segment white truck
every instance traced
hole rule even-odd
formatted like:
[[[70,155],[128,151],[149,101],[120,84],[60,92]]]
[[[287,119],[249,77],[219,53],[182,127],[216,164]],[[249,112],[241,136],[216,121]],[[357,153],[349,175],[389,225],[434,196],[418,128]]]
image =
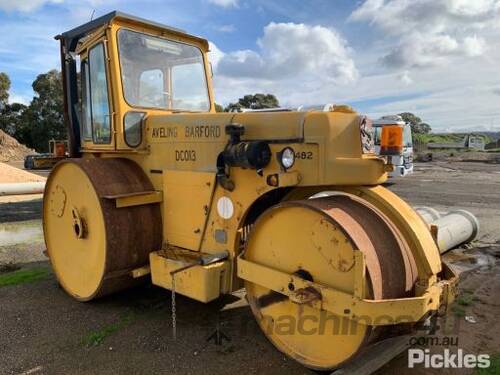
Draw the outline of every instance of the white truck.
[[[383,126],[393,126],[395,125],[403,127],[403,156],[392,156],[392,163],[395,168],[389,175],[393,177],[398,176],[405,176],[413,172],[413,149],[411,129],[410,125],[403,120],[401,116],[395,115],[388,115],[373,121],[375,153],[380,154],[380,146],[382,130]]]

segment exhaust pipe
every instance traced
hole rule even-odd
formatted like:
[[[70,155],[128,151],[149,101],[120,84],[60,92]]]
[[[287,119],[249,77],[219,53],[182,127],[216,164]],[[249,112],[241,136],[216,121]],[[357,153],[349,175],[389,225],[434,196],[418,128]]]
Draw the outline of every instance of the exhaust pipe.
[[[45,183],[44,181],[42,182],[15,183],[0,183],[0,196],[19,195],[31,194],[35,194],[44,193]]]

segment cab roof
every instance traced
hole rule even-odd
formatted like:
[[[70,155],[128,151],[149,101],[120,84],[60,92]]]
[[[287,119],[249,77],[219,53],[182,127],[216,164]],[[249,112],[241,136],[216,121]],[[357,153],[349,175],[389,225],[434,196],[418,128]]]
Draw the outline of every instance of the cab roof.
[[[56,36],[55,38],[64,40],[64,43],[67,47],[69,51],[74,51],[79,40],[93,31],[102,26],[110,24],[113,20],[118,19],[128,21],[162,30],[165,30],[175,34],[183,35],[200,41],[208,47],[208,43],[206,39],[191,35],[184,31],[184,30],[134,16],[129,14],[118,11],[113,11],[77,27]]]

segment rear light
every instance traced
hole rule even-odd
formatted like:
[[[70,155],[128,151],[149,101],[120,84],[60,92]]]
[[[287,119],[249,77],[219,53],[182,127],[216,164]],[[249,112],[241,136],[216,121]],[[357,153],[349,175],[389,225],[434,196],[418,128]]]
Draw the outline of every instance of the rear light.
[[[393,155],[403,155],[403,128],[399,126],[395,125],[393,126],[385,126],[382,128],[381,141],[380,155],[392,156]]]

